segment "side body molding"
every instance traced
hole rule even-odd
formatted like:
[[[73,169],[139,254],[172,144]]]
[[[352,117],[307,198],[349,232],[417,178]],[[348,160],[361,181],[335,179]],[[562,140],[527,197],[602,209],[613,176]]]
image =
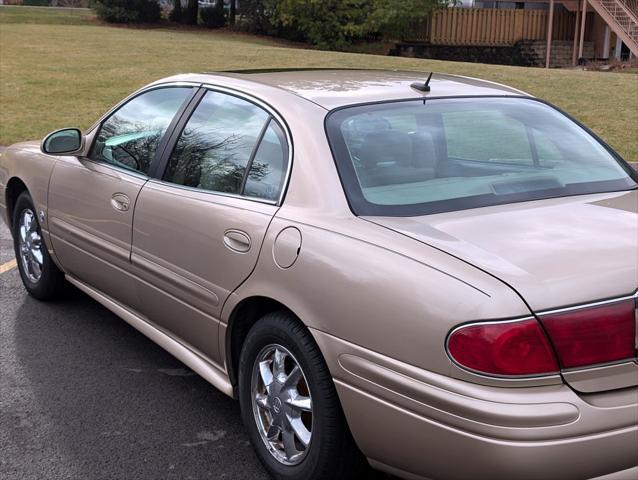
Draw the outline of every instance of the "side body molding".
[[[110,298],[70,275],[65,275],[68,281],[121,318],[134,328],[181,361],[215,387],[228,396],[233,397],[233,389],[225,372],[205,359],[200,355],[178,341],[163,330],[157,327],[145,318],[138,315],[122,306]]]

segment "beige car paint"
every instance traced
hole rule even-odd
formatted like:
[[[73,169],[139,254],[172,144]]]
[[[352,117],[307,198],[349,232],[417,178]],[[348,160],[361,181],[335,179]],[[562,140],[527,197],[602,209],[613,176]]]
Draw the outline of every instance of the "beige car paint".
[[[120,273],[129,269],[131,232],[135,201],[142,187],[147,181],[146,177],[84,159],[80,161],[67,157],[56,164],[49,186],[49,207],[48,220],[53,248],[59,261],[64,267],[66,272],[125,304],[134,308],[137,304],[134,287],[130,277]],[[112,204],[114,195],[125,195],[131,203],[126,210],[116,209]]]
[[[452,327],[465,321],[494,318],[515,318],[529,315],[529,310],[516,294],[502,283],[470,266],[434,249],[422,250],[418,256],[414,251],[415,241],[398,237],[387,230],[360,219],[333,220],[331,229],[321,228],[321,221],[306,214],[303,223],[293,217],[302,210],[293,211],[285,204],[272,222],[262,248],[264,252],[272,251],[273,242],[282,229],[293,226],[299,229],[303,240],[299,257],[291,268],[283,270],[277,266],[271,255],[262,255],[250,279],[234,292],[223,311],[232,311],[243,299],[263,295],[284,303],[309,326],[408,363],[448,375],[454,367],[445,353],[443,339]],[[329,276],[320,274],[326,267],[332,272]],[[498,380],[501,385],[520,381]],[[369,291],[377,291],[378,295],[368,295]],[[393,244],[392,250],[383,245]],[[389,337],[397,340],[389,343]],[[423,331],[426,324],[429,332]]]
[[[392,403],[377,399],[374,393],[354,388],[336,380],[337,389],[352,431],[360,447],[376,467],[406,478],[483,479],[535,479],[558,478],[567,480],[587,478],[636,466],[636,444],[638,433],[634,424],[611,431],[604,430],[588,435],[551,440],[523,441],[497,439],[481,434],[475,434],[433,420]],[[635,411],[624,411],[625,416],[635,419]],[[524,433],[536,429],[523,429]],[[599,410],[591,409],[595,415]]]
[[[327,357],[334,378],[346,389],[367,393],[379,404],[390,404],[425,418],[457,429],[494,439],[539,441],[544,440],[557,440],[623,428],[631,425],[627,420],[630,415],[638,415],[638,407],[635,403],[638,388],[619,390],[627,396],[605,406],[593,405],[563,384],[519,388],[496,388],[450,378],[384,356],[357,345],[335,338],[325,332],[312,331],[322,349],[330,353]],[[386,430],[386,419],[382,416],[378,418],[367,418],[368,422]],[[366,411],[356,412],[357,405],[352,404],[353,415],[365,417]],[[402,443],[409,443],[409,438]]]
[[[323,130],[328,109],[359,102],[451,95],[525,95],[519,91],[482,81],[434,74],[429,94],[409,88],[411,82],[425,78],[422,74],[372,71],[317,71],[259,74],[181,75],[158,81],[154,85],[175,82],[213,85],[259,98],[279,114],[289,134],[295,157],[282,207],[180,188],[152,180],[142,186],[132,231],[131,262],[124,262],[126,246],[116,214],[102,212],[105,229],[94,234],[112,243],[91,242],[63,223],[79,228],[91,226],[92,210],[74,204],[68,191],[48,192],[56,203],[51,208],[69,280],[179,358],[222,391],[232,396],[237,364],[230,344],[244,306],[265,297],[282,303],[308,327],[326,359],[355,440],[373,465],[408,478],[543,478],[561,471],[563,478],[585,478],[626,469],[638,464],[638,389],[622,366],[609,367],[606,374],[588,369],[568,373],[586,394],[573,391],[559,375],[518,379],[486,377],[459,368],[446,356],[444,340],[449,330],[466,321],[525,318],[537,311],[630,294],[638,287],[638,266],[630,250],[635,229],[636,211],[631,194],[603,194],[498,206],[413,219],[363,219],[351,213]],[[0,160],[0,193],[11,179],[22,178],[38,207],[46,209],[48,178],[57,161],[61,172],[85,171],[85,175],[105,174],[82,158],[44,156],[31,143],[10,148]],[[543,226],[575,225],[574,215],[599,258],[588,265],[603,268],[604,282],[596,282],[579,261],[587,252],[571,235],[560,245],[542,241]],[[527,257],[497,234],[520,215],[533,225],[537,243]],[[101,195],[97,213],[115,192],[132,194],[139,184],[129,178],[128,190],[103,188],[91,182],[67,186],[89,205]],[[277,264],[277,237],[291,229],[298,231],[301,245],[290,266],[290,247],[284,244],[285,267]],[[224,245],[224,233],[229,229],[247,233],[252,241],[248,253],[234,252]],[[90,259],[101,272],[94,278],[82,268],[80,258]],[[623,377],[610,386],[625,388],[608,391],[610,377]],[[605,232],[598,232],[594,219],[605,222]],[[117,291],[117,283],[131,288],[127,295]],[[72,179],[52,177],[63,187]],[[242,212],[232,221],[226,217],[230,212]],[[618,242],[616,251],[604,242]],[[567,273],[562,279],[557,264]]]
[[[634,361],[630,361],[621,363],[563,372],[563,377],[568,384],[578,392],[583,392],[587,393],[591,392],[615,390],[626,387],[628,385],[638,385],[638,363]]]
[[[638,247],[638,190],[627,192],[574,196],[445,213],[422,217],[390,218],[370,217],[369,220],[463,259],[505,281],[517,290],[535,312],[633,294],[638,286]],[[583,232],[592,233],[584,242]]]
[[[411,97],[436,96],[458,96],[461,89],[471,89],[471,95],[525,95],[525,93],[511,87],[468,77],[435,73],[432,78],[432,93],[426,94],[415,89],[406,90],[412,82],[425,80],[428,75],[394,71],[372,70],[348,70],[346,74],[341,70],[315,70],[296,71],[293,76],[287,71],[250,74],[250,80],[283,89],[316,103],[329,110],[340,106],[386,100],[400,100]],[[241,74],[225,74],[239,80],[246,77]]]
[[[184,341],[203,352],[215,361],[224,364],[217,349],[218,319],[227,296],[248,277],[257,261],[260,245],[277,206],[225,196],[150,180],[138,198],[133,232],[132,269],[140,281],[134,282],[138,297],[143,300],[138,310]],[[245,252],[238,252],[228,247],[224,241],[227,230],[241,231],[250,238],[250,248]]]
[[[32,141],[11,145],[0,157],[0,215],[8,226],[13,225],[8,210],[7,188],[18,183],[23,183],[32,196],[35,208],[39,212],[44,212],[46,220],[48,187],[50,176],[55,164],[56,158],[43,154],[40,150],[40,142]],[[41,227],[45,243],[49,252],[55,261],[55,255],[52,249],[49,236],[48,226],[45,220]]]

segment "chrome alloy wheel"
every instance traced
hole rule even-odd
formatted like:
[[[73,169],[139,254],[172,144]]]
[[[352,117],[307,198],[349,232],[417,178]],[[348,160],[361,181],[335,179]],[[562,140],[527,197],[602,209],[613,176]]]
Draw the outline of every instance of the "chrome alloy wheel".
[[[41,236],[39,232],[38,224],[33,211],[29,209],[25,209],[21,214],[18,227],[18,242],[20,259],[25,274],[32,283],[37,283],[42,275],[43,257]]]
[[[253,413],[262,440],[273,457],[286,466],[298,465],[305,457],[311,444],[313,419],[311,396],[305,376],[297,360],[286,348],[276,344],[271,344],[264,347],[257,356],[253,368],[251,386]]]

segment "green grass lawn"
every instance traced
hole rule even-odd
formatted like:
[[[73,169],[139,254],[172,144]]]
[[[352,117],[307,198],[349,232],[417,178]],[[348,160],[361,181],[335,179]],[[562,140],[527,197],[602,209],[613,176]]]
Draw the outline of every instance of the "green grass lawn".
[[[85,25],[89,22],[96,20],[94,12],[87,8],[26,7],[4,7],[0,13],[1,23],[55,24],[78,25]]]
[[[36,9],[25,7],[0,7],[0,145],[41,137],[53,129],[70,126],[87,127],[110,106],[132,91],[155,79],[177,73],[265,67],[348,67],[401,69],[427,72],[431,70],[477,77],[511,85],[552,102],[590,127],[629,160],[638,161],[638,73],[626,74],[512,67],[331,52],[294,48],[284,42],[225,32],[164,28],[129,28],[105,26],[96,21],[87,10]]]

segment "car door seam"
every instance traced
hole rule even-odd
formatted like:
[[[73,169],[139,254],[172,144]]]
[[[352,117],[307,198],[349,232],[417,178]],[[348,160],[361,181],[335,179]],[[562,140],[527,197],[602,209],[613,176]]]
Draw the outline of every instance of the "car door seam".
[[[200,84],[181,112],[177,112],[166,133],[166,143],[162,151],[154,160],[150,177],[162,181],[173,151],[181,135],[193,114],[208,91]]]
[[[175,129],[180,123],[183,117],[190,109],[191,105],[201,90],[201,84],[198,86],[194,86],[189,96],[185,99],[180,107],[174,115],[159,143],[158,148],[151,162],[149,169],[149,176],[153,176],[158,173],[157,171],[161,169],[166,150],[171,142]]]
[[[137,192],[137,193],[133,202],[132,208],[131,219],[131,225],[130,236],[129,249],[128,260],[131,265],[132,263],[132,253],[134,236],[135,220],[135,215],[137,203],[138,200],[142,191],[147,184],[150,178],[147,178]]]
[[[220,317],[223,317],[223,311],[231,296],[245,284],[253,274],[257,267],[260,261],[262,254],[263,247],[270,229],[272,223],[281,208],[282,207],[277,207],[277,210],[274,212],[269,221],[259,246],[259,249],[257,253],[256,260],[253,265],[251,270],[241,282],[234,288],[230,291],[222,303],[220,310]],[[221,342],[222,340],[218,334],[218,341]]]
[[[269,115],[256,139],[255,145],[254,145],[248,160],[242,180],[239,191],[239,196],[245,196],[245,188],[249,175],[251,169],[255,158],[258,151],[263,141],[266,132],[273,118],[272,115]]]

